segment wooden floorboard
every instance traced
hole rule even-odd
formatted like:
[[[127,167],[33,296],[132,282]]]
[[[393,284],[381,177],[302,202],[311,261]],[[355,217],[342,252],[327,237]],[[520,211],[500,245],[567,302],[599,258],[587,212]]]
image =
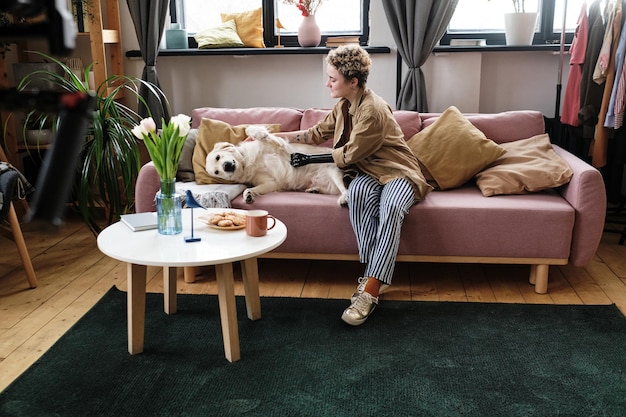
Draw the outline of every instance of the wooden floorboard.
[[[35,361],[113,286],[126,291],[126,265],[105,256],[97,248],[95,236],[78,220],[70,218],[57,234],[44,234],[25,226],[24,233],[39,283],[38,289],[29,289],[15,245],[8,239],[0,238],[0,391],[9,384]],[[526,265],[449,264],[425,263],[398,263],[394,276],[394,285],[382,296],[382,300],[445,301],[550,304],[616,304],[626,315],[626,245],[618,245],[619,235],[606,233],[593,260],[586,267],[554,266],[550,268],[548,294],[537,294],[528,282],[529,269]],[[356,285],[356,278],[363,272],[359,262],[261,259],[259,263],[260,293],[262,297],[302,297],[346,299],[346,304]],[[182,270],[177,273],[178,293],[203,294],[216,294],[215,267],[199,267],[195,283],[184,282]],[[162,269],[149,266],[147,291],[163,292]],[[244,294],[240,267],[234,266],[236,296]]]

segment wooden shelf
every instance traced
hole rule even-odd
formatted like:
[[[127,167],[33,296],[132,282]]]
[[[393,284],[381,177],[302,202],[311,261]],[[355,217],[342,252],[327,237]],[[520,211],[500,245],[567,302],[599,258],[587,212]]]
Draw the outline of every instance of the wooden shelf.
[[[91,46],[91,53],[93,61],[92,69],[94,73],[94,80],[96,88],[101,85],[112,75],[124,75],[123,62],[123,54],[120,35],[121,28],[119,10],[119,1],[115,0],[103,0],[94,2],[92,9],[93,20],[90,23],[90,29],[89,33]],[[103,24],[104,20],[108,23],[106,29]]]

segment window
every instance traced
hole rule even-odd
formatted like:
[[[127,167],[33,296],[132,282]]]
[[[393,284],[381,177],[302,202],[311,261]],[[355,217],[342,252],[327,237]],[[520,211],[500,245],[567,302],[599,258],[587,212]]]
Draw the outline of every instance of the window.
[[[504,24],[504,13],[513,12],[513,0],[459,0],[447,31],[441,41],[441,45],[449,45],[452,39],[485,39],[489,45],[505,45]],[[525,12],[538,12],[537,25],[533,41],[534,45],[560,43],[562,29],[564,18],[564,7],[567,3],[567,12],[565,17],[566,43],[571,43],[581,9],[586,0],[525,0]]]
[[[199,31],[222,24],[220,13],[234,13],[263,7],[264,43],[268,48],[277,44],[277,29],[274,23],[277,16],[284,27],[280,32],[282,46],[298,46],[297,37],[298,27],[302,19],[300,11],[294,6],[285,4],[278,0],[222,0],[218,1],[196,0],[171,0],[170,5],[170,11],[172,22],[179,23],[186,29],[190,37],[190,45],[195,46],[194,34]],[[361,45],[367,45],[369,40],[369,6],[370,0],[350,0],[332,1],[328,0],[322,3],[316,14],[316,20],[322,32],[322,46],[328,36],[359,36]]]

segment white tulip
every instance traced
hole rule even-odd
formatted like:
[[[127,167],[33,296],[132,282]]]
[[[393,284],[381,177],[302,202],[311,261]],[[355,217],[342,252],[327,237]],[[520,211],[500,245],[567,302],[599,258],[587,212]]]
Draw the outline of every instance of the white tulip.
[[[140,124],[147,132],[155,132],[156,130],[156,124],[151,116],[147,118],[143,119]]]
[[[174,128],[178,128],[180,137],[186,137],[190,130],[190,126],[191,118],[184,114],[180,114],[171,118],[171,123],[173,124]]]
[[[156,125],[153,119],[150,117],[142,120],[139,125],[137,125],[131,130],[134,135],[139,139],[143,140],[145,136],[148,136],[150,132],[154,132],[156,129]]]

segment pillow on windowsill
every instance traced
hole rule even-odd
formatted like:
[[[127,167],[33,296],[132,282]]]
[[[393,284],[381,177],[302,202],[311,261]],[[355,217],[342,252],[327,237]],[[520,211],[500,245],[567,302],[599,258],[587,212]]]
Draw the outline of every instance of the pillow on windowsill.
[[[249,124],[235,125],[231,125],[222,121],[211,119],[203,118],[199,127],[195,146],[193,151],[192,164],[196,183],[201,184],[208,184],[231,183],[231,182],[211,177],[206,171],[206,157],[213,149],[214,145],[218,142],[228,142],[237,144],[247,138],[245,131]],[[267,124],[266,126],[269,132],[273,133],[280,132],[281,124]]]
[[[546,133],[529,138],[500,144],[506,149],[506,153],[485,169],[475,176],[476,182],[484,196],[490,196],[506,194],[523,194],[540,191],[561,186],[568,183],[571,179],[573,173],[567,162],[555,152]]]
[[[489,139],[477,128],[455,107],[451,106],[442,113],[435,122],[410,138],[407,143],[417,158],[427,180],[435,189],[444,190],[462,186],[479,172],[505,153],[504,148]]]
[[[235,20],[231,19],[216,27],[206,29],[196,33],[194,37],[197,43],[199,49],[217,48],[240,47],[244,46],[244,44],[237,32]]]
[[[238,35],[246,47],[259,48],[265,48],[263,36],[262,8],[261,8],[251,10],[238,13],[225,14],[221,14],[221,18],[223,22],[234,19],[236,24],[236,28]]]

